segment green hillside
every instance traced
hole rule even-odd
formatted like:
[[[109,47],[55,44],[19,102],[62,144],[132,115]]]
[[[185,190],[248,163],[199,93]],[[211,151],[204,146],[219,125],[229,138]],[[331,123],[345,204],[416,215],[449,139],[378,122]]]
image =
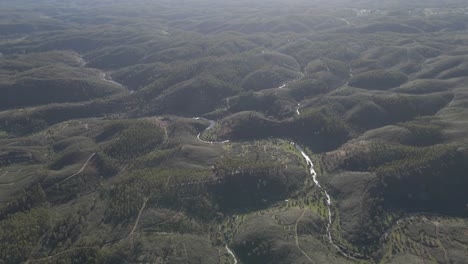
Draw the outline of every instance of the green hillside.
[[[195,0],[179,1],[3,0],[0,9],[0,263],[88,263],[214,263],[218,264],[279,263],[466,263],[468,242],[467,225],[468,73],[468,26],[466,0],[382,1],[347,0],[327,1],[284,0],[234,1]]]

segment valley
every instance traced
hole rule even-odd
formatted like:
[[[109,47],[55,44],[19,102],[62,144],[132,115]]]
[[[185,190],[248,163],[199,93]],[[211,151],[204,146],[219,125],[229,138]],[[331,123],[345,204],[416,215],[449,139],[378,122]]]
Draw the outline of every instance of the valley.
[[[468,259],[468,72],[468,7],[464,0],[435,1],[293,0],[225,1],[201,0],[171,1],[76,0],[4,1],[0,5],[0,252],[0,263],[324,263],[465,263]]]

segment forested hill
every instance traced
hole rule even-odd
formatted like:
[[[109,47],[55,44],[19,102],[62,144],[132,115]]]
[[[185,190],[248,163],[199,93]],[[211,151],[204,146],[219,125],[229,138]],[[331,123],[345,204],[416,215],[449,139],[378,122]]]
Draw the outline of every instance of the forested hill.
[[[261,0],[257,1],[81,0],[3,0],[0,4],[0,263],[466,263],[467,257],[468,195],[468,134],[468,6],[465,0],[380,1],[376,0]]]

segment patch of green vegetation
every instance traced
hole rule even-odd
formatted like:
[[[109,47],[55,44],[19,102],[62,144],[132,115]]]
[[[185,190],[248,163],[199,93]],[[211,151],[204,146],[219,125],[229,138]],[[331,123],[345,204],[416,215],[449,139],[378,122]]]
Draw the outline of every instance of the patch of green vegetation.
[[[406,122],[401,124],[401,126],[407,129],[411,132],[411,137],[405,143],[412,145],[419,146],[423,146],[436,144],[442,142],[443,138],[442,131],[442,126],[439,124],[430,123],[423,120],[418,120],[420,121]]]
[[[126,128],[119,134],[117,138],[114,138],[110,144],[105,148],[104,152],[113,158],[123,160],[140,156],[150,152],[164,142],[164,131],[158,126],[147,121],[136,121],[134,122],[129,122]]]
[[[261,92],[253,92],[252,90],[233,97],[226,99],[226,103],[227,107],[226,112],[231,113],[235,113],[245,111],[256,111],[261,112],[268,116],[285,117],[289,116],[291,111],[287,109],[287,105],[288,101],[274,96],[270,94],[265,94]]]
[[[334,3],[311,5],[306,0],[284,9],[284,3],[256,1],[251,5],[199,2],[144,3],[140,1],[86,2],[29,1],[18,8],[17,1],[3,0],[0,18],[0,113],[0,208],[1,262],[68,263],[139,263],[143,262],[192,263],[234,263],[225,247],[228,243],[241,263],[299,263],[306,262],[327,263],[355,262],[338,256],[325,235],[328,212],[323,192],[315,186],[302,157],[288,141],[293,141],[324,155],[311,155],[322,187],[331,195],[333,208],[333,239],[344,248],[372,257],[372,262],[407,263],[423,261],[463,263],[466,247],[465,222],[450,223],[466,210],[466,117],[467,48],[465,7],[454,0],[405,3],[404,7],[393,1],[369,3],[352,2],[345,8]],[[444,213],[443,219],[401,221],[401,229],[388,229],[407,211]],[[51,228],[42,228],[36,211],[47,203]],[[194,115],[216,120],[216,126],[206,132],[206,122],[193,120]],[[231,140],[228,144],[206,144],[195,137],[202,132],[202,138],[210,141]],[[389,247],[383,246],[387,230]],[[104,79],[111,77],[123,85]]]
[[[404,83],[408,80],[408,77],[404,74],[400,72],[396,71],[391,71],[375,70],[356,75],[349,80],[349,85],[355,87],[366,89],[379,90],[384,90],[396,87]]]
[[[0,258],[8,263],[17,263],[25,261],[43,234],[47,231],[50,226],[50,216],[46,208],[37,208],[26,212],[21,212],[11,215],[7,219],[0,221],[0,236],[1,240],[0,245]]]
[[[437,217],[426,216],[416,215],[418,216],[409,217],[401,219],[398,225],[394,226],[387,237],[385,245],[386,251],[381,263],[395,263],[409,255],[416,259],[430,260],[435,263],[450,261],[456,261],[462,258],[462,249],[459,245],[443,242],[442,238],[445,238],[449,234],[441,230],[450,230],[454,231],[460,229],[465,220],[455,218],[450,220]],[[451,254],[446,254],[446,252],[451,252]]]
[[[301,77],[300,75],[293,71],[287,69],[281,68],[267,68],[265,69],[260,69],[246,76],[241,85],[246,90],[252,90],[256,91],[271,88],[276,88],[280,86],[284,83],[290,80]]]
[[[105,190],[104,194],[109,204],[105,214],[108,221],[114,222],[118,223],[136,215],[145,201],[148,201],[149,204],[163,204],[172,207],[177,207],[182,204],[177,201],[178,193],[173,190],[190,189],[191,185],[209,180],[212,173],[210,170],[202,169],[195,170],[191,169],[184,169],[168,168],[166,169],[155,168],[139,170],[130,173],[122,179],[112,188]],[[199,215],[203,214],[199,211]]]
[[[318,95],[323,94],[330,92],[331,88],[327,83],[322,80],[318,80],[314,78],[310,78],[308,79],[303,79],[296,81],[292,83],[287,86],[288,90],[288,94],[290,94],[294,99],[298,100],[302,100],[306,98],[312,98]]]
[[[85,101],[118,93],[122,89],[114,84],[102,80],[97,72],[80,68],[73,68],[62,65],[57,66],[46,66],[17,74],[0,83],[0,100],[1,108],[14,108],[55,103],[59,103]]]
[[[393,95],[363,96],[350,96],[349,99],[340,101],[341,104],[350,104],[353,106],[346,112],[347,121],[354,125],[367,129],[410,120],[423,116],[428,116],[433,115],[449,103],[453,98],[453,94],[448,93],[437,93],[426,95],[403,95],[399,94]]]
[[[163,149],[159,150],[159,149],[153,151],[135,160],[132,165],[133,168],[138,168],[142,169],[144,168],[159,167],[164,161],[168,161],[172,158],[174,157],[181,151],[180,148],[175,148],[171,149]]]
[[[49,168],[53,170],[60,170],[68,166],[70,166],[78,163],[83,160],[86,160],[89,156],[91,154],[80,151],[66,151],[66,152],[62,154],[51,164],[50,164]]]
[[[417,28],[406,25],[401,23],[381,22],[380,23],[376,23],[368,25],[357,30],[360,32],[365,33],[389,32],[402,33],[421,33],[421,31]]]
[[[344,142],[348,137],[349,133],[346,124],[336,116],[321,109],[310,108],[303,111],[299,117],[282,121],[273,120],[257,112],[242,112],[228,117],[223,120],[222,126],[226,128],[227,134],[222,135],[222,138],[239,139],[245,140],[248,139],[262,139],[270,137],[291,138],[304,142],[316,151],[322,151],[336,147]]]
[[[34,208],[45,204],[46,200],[46,194],[40,184],[35,184],[23,190],[18,194],[14,198],[12,197],[9,203],[5,207],[0,209],[0,219],[4,219],[10,215],[20,212],[31,210]]]
[[[165,90],[164,93],[151,100],[146,108],[151,113],[163,114],[168,113],[188,116],[199,115],[213,111],[222,99],[233,95],[237,92],[239,92],[239,88],[223,80],[216,78],[211,73],[207,73],[183,82],[178,82]]]
[[[97,169],[101,175],[105,177],[109,177],[113,176],[118,173],[119,169],[119,163],[114,160],[108,157],[105,153],[101,152],[98,152],[95,157],[94,159]]]
[[[426,94],[431,93],[442,92],[447,91],[448,88],[453,87],[453,84],[449,82],[441,80],[432,79],[426,80],[428,79],[419,79],[407,83],[399,87],[392,90],[396,92],[412,94]]]

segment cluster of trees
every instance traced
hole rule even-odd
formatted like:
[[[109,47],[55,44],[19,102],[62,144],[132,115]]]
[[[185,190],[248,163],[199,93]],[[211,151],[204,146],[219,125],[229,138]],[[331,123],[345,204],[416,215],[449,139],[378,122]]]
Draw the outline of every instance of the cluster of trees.
[[[437,145],[423,148],[411,147],[393,146],[388,149],[387,150],[394,155],[393,159],[388,159],[383,163],[373,168],[381,175],[384,176],[394,176],[403,177],[414,176],[415,170],[427,169],[439,164],[446,167],[448,162],[452,162],[457,154],[457,147],[452,145]],[[386,156],[389,155],[384,153],[379,156]],[[373,153],[377,155],[379,154]]]
[[[334,148],[344,143],[349,138],[349,129],[343,121],[334,114],[323,109],[309,108],[302,112],[300,116],[296,118],[278,121],[267,118],[257,112],[242,112],[232,116],[223,120],[222,126],[227,129],[228,135],[223,135],[223,138],[242,139],[257,139],[270,137],[291,138],[305,142],[314,150],[321,151]]]
[[[370,255],[378,249],[378,242],[382,235],[389,226],[384,220],[387,217],[384,205],[384,199],[381,195],[381,190],[372,188],[370,191],[373,195],[367,199],[363,200],[362,206],[366,208],[363,213],[359,219],[360,222],[358,227],[360,230],[357,235],[354,235],[349,238],[353,245],[359,248],[359,253],[366,255]]]
[[[42,187],[40,183],[36,183],[23,190],[14,197],[12,197],[8,204],[5,207],[0,209],[0,219],[4,219],[8,216],[18,212],[22,212],[27,211],[44,204],[46,201],[46,194]]]
[[[69,166],[75,164],[79,161],[85,159],[88,155],[89,157],[89,153],[83,153],[82,151],[72,150],[66,150],[54,161],[49,165],[49,168],[53,170],[58,170],[62,169],[66,166]]]
[[[15,108],[36,105],[55,103],[70,102],[85,101],[94,98],[109,95],[116,93],[119,89],[113,85],[101,81],[93,80],[75,80],[71,79],[49,80],[27,79],[23,79],[8,85],[2,85],[0,88],[0,103],[3,108]]]
[[[148,169],[137,170],[129,174],[110,189],[104,190],[104,194],[108,202],[108,207],[106,211],[106,219],[111,222],[119,222],[127,220],[133,216],[135,216],[143,204],[146,199],[149,205],[156,203],[160,206],[165,206],[179,209],[184,206],[177,198],[182,195],[193,196],[194,188],[201,185],[203,186],[205,182],[210,182],[211,170],[200,169],[196,170],[191,169],[171,168],[146,168]]]
[[[50,227],[50,216],[47,209],[43,207],[38,207],[28,211],[16,213],[1,221],[0,222],[0,259],[7,263],[20,263],[26,260],[31,252],[33,250],[39,239]]]
[[[13,136],[23,135],[26,134],[43,129],[47,127],[47,123],[43,119],[32,117],[27,116],[23,117],[18,118],[12,117],[3,118],[0,122],[0,127],[9,134]]]
[[[384,108],[392,117],[388,120],[397,121],[404,121],[409,120],[417,116],[433,115],[452,100],[454,95],[451,93],[447,92],[445,93],[441,93],[426,95],[412,95],[404,96],[399,94],[390,96],[377,96],[372,98],[374,102]]]
[[[222,180],[221,184],[213,185],[210,190],[215,200],[223,211],[243,210],[250,208],[267,205],[269,203],[285,197],[297,187],[294,180],[290,180],[284,175],[282,166],[272,161],[268,161],[245,159],[227,158],[216,163],[214,171],[216,176]]]
[[[273,241],[264,240],[260,240],[246,241],[242,241],[238,247],[236,248],[236,252],[240,252],[243,259],[253,263],[271,262],[275,261],[272,255],[273,251],[275,251],[274,246],[275,246]]]
[[[376,169],[377,174],[383,178],[384,195],[386,202],[385,206],[393,208],[403,208],[411,210],[418,210],[441,211],[451,213],[463,211],[466,205],[466,194],[463,189],[468,183],[465,174],[467,167],[467,160],[465,155],[458,151],[456,146],[446,146],[442,145],[429,148],[414,156],[403,159],[390,162]]]
[[[255,171],[259,171],[263,170],[269,172],[273,172],[277,173],[281,166],[272,161],[262,161],[249,159],[237,158],[226,158],[217,162],[214,169],[214,172],[218,177],[223,178],[231,176],[236,174],[243,173],[247,172],[251,174],[255,174]]]
[[[151,108],[147,108],[150,113],[169,113],[187,116],[200,115],[215,110],[216,106],[218,106],[222,99],[235,94],[237,92],[238,88],[227,82],[219,79],[207,73],[193,78],[184,82],[179,83],[169,88],[160,96],[153,100],[150,104]]]
[[[266,68],[262,68],[258,70],[253,72],[245,77],[241,84],[245,90],[261,90],[271,88],[276,88],[283,83],[301,77],[298,73],[291,70],[285,68],[275,67],[270,67]]]
[[[58,51],[40,52],[29,53],[25,54],[17,54],[5,56],[0,59],[0,69],[10,75],[18,72],[22,72],[45,66],[56,65],[78,66],[80,65],[76,58],[77,54],[73,52],[67,51],[62,51]]]
[[[374,171],[393,162],[402,162],[408,160],[417,161],[423,163],[427,161],[430,157],[447,152],[447,151],[457,149],[453,146],[449,145],[440,145],[425,147],[418,147],[385,143],[376,141],[372,142],[369,142],[369,145],[355,150],[344,162],[344,168],[353,171]]]
[[[375,142],[355,153],[344,162],[346,170],[363,171],[374,171],[379,177],[379,182],[369,190],[371,197],[365,201],[367,210],[361,219],[365,221],[362,226],[366,227],[365,235],[353,240],[357,244],[365,245],[370,250],[387,227],[385,219],[387,212],[403,210],[412,211],[416,210],[445,212],[451,214],[463,211],[466,204],[466,193],[463,188],[468,184],[465,174],[467,167],[466,155],[461,152],[457,146],[451,145],[437,145],[425,147],[416,147]]]
[[[408,77],[404,74],[400,72],[396,71],[373,70],[359,74],[353,77],[349,81],[349,85],[355,87],[367,89],[384,90],[396,87],[404,83],[408,80]]]
[[[449,103],[458,91],[444,92],[461,84],[460,80],[422,83],[402,86],[409,78],[452,78],[466,75],[465,57],[445,56],[465,53],[463,38],[450,39],[450,30],[464,29],[467,24],[463,15],[418,17],[416,10],[409,19],[407,10],[389,13],[379,11],[356,17],[352,10],[311,10],[300,5],[289,8],[287,16],[277,12],[282,6],[270,5],[256,16],[250,16],[251,6],[230,5],[229,20],[222,8],[212,13],[212,4],[200,7],[211,14],[209,18],[199,15],[200,5],[158,3],[156,9],[134,2],[113,1],[116,6],[93,2],[96,12],[90,12],[80,4],[71,9],[64,4],[42,1],[32,14],[11,5],[15,13],[1,12],[7,16],[0,26],[0,35],[12,35],[0,43],[0,74],[0,109],[49,104],[45,106],[0,112],[0,138],[5,137],[4,131],[11,137],[28,134],[65,120],[88,117],[101,117],[111,113],[111,118],[147,116],[157,114],[175,114],[189,117],[206,114],[213,119],[224,119],[223,123],[208,132],[211,141],[218,131],[225,139],[246,140],[272,137],[289,138],[308,145],[315,151],[331,150],[363,131],[383,125],[410,120],[417,116],[434,114]],[[95,200],[98,205],[106,204],[105,221],[116,223],[132,220],[144,204],[184,211],[189,215],[211,220],[216,213],[256,209],[288,197],[304,180],[291,167],[290,159],[263,160],[258,157],[277,155],[261,148],[246,150],[242,142],[242,152],[255,153],[257,158],[223,158],[211,169],[180,169],[177,162],[190,160],[186,147],[164,144],[165,130],[150,121],[123,121],[112,124],[89,142],[102,147],[80,176],[59,184],[56,171],[10,199],[9,204],[0,211],[0,261],[15,263],[24,261],[36,241],[41,240],[46,251],[62,254],[42,261],[52,262],[62,258],[64,263],[120,263],[123,257],[140,255],[139,245],[126,249],[73,248],[73,244],[84,231],[87,221],[83,215],[73,215],[59,221],[46,236],[42,235],[49,225],[46,210],[41,207],[47,201],[60,204],[75,198],[86,187],[109,184]],[[384,227],[385,210],[390,208],[455,209],[464,212],[466,159],[456,147],[446,145],[430,146],[443,142],[441,127],[428,122],[410,122],[397,125],[409,131],[401,142],[410,146],[375,143],[345,161],[344,169],[375,172],[381,180],[361,206],[370,208],[362,218],[363,235],[357,244],[375,244]],[[89,157],[64,147],[60,157],[47,168],[61,171]],[[256,257],[274,258],[269,242],[252,235],[248,247],[254,263],[264,260]],[[113,71],[113,77],[137,91],[124,95],[117,86],[99,79],[91,66]],[[188,221],[177,219],[165,229],[176,232],[196,229]],[[110,181],[99,178],[116,175],[121,163],[128,164],[128,175]],[[39,52],[59,49],[78,50],[88,62],[85,68],[79,54],[67,51]],[[169,246],[156,253],[168,259],[174,250]],[[177,137],[185,137],[195,129],[192,122]],[[418,28],[439,33],[416,36],[397,33],[422,33]],[[50,25],[50,18],[36,18],[38,13],[54,16],[55,26]],[[55,139],[57,134],[46,131],[46,141]],[[261,90],[279,86],[291,80],[285,89]],[[421,66],[423,60],[447,52],[440,59],[428,60]],[[14,34],[29,34],[27,38],[14,40]],[[300,115],[295,114],[297,103],[301,103]],[[280,249],[278,255],[286,256],[290,253]],[[326,207],[320,204],[319,211],[326,213]],[[345,86],[338,90],[349,79],[349,85],[360,89]],[[86,134],[93,133],[95,128],[91,125]],[[391,94],[395,92],[404,92],[417,95]],[[396,70],[376,70],[387,66]],[[49,32],[37,34],[28,33],[45,30]],[[227,111],[222,108],[223,99],[227,104]],[[377,34],[385,31],[395,32],[391,34]],[[285,173],[286,162],[290,169]]]
[[[352,104],[353,106],[346,114],[347,121],[356,126],[368,129],[399,122],[407,121],[419,116],[433,115],[443,107],[447,105],[453,98],[453,94],[447,92],[425,95],[404,95],[400,94],[392,95],[356,96],[348,101],[342,99],[342,105]]]
[[[419,79],[407,83],[399,87],[391,90],[393,91],[410,94],[426,94],[438,92],[443,92],[448,90],[446,89],[452,88],[453,84],[449,82],[440,80],[432,79]]]
[[[145,194],[143,190],[146,186],[139,183],[136,178],[119,185],[107,191],[106,196],[108,200],[108,206],[106,212],[106,218],[108,222],[114,222],[116,223],[129,220],[131,217],[136,215],[141,207],[145,200]]]
[[[326,93],[331,91],[331,87],[324,81],[319,79],[312,78],[302,79],[294,82],[288,85],[288,93],[293,99],[301,101],[302,99],[315,97]]]
[[[302,141],[306,142],[314,151],[322,151],[328,149],[333,149],[344,143],[349,137],[349,129],[342,119],[334,113],[323,108],[310,108],[302,111],[300,116],[289,123],[284,124],[283,131],[290,138],[298,138]]]
[[[411,137],[407,139],[404,143],[415,146],[426,146],[435,144],[439,143],[443,140],[442,129],[441,125],[427,122],[420,122],[417,121],[413,122],[407,122],[400,125],[407,129],[411,132]]]
[[[129,174],[111,188],[104,190],[104,196],[108,201],[106,216],[108,222],[119,222],[128,220],[136,215],[146,200],[148,207],[156,203],[160,206],[179,210],[182,209],[187,213],[197,218],[208,219],[220,210],[227,211],[263,206],[277,199],[282,199],[299,186],[300,179],[293,179],[284,174],[282,166],[273,161],[258,161],[247,159],[234,159],[228,158],[217,162],[212,172],[209,168],[196,170],[169,168],[150,168],[137,170]]]
[[[74,242],[78,239],[83,231],[87,225],[87,221],[84,215],[80,213],[71,214],[57,222],[47,233],[45,237],[41,241],[42,250],[48,252],[52,254],[56,253],[64,248],[68,248],[72,247]]]
[[[153,151],[142,157],[136,159],[132,164],[132,168],[137,169],[156,167],[160,166],[164,161],[167,161],[174,157],[180,152],[181,148],[182,147],[174,147],[176,148],[164,149],[159,149],[155,151]]]
[[[403,33],[413,33],[413,34],[417,33],[421,33],[421,31],[417,28],[400,23],[396,23],[386,22],[384,23],[377,23],[371,24],[361,28],[357,29],[357,31],[364,33],[388,32]]]
[[[150,152],[163,143],[165,135],[163,129],[156,125],[148,121],[137,121],[133,122],[129,122],[126,128],[120,132],[104,150],[105,153],[111,157],[117,159],[122,160],[134,158]]]
[[[118,163],[113,159],[109,157],[104,153],[102,152],[98,152],[93,158],[93,162],[95,165],[101,176],[105,177],[105,178],[113,176],[118,172],[119,168]]]

